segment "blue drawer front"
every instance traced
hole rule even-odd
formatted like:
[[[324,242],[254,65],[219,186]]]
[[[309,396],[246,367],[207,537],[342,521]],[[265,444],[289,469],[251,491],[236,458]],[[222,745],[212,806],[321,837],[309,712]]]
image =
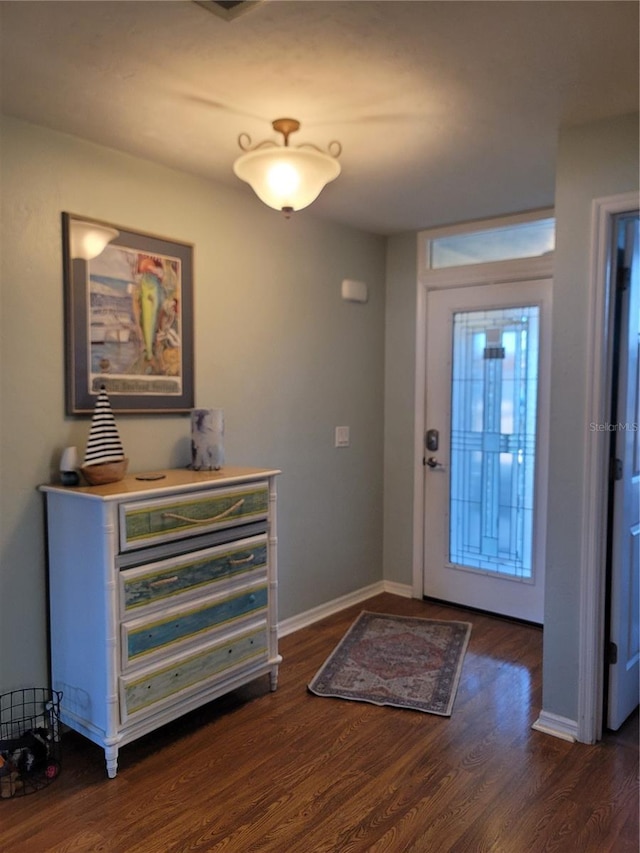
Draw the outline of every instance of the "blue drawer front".
[[[127,571],[123,572],[124,580],[124,605],[126,611],[149,604],[210,583],[233,578],[247,572],[266,567],[267,563],[267,549],[266,540],[247,547],[226,549],[223,553],[219,553],[195,560],[187,556],[183,561],[177,561],[167,568],[161,570],[153,569],[143,575],[127,577]]]
[[[138,657],[234,620],[267,609],[268,588],[264,586],[221,601],[187,610],[170,618],[152,623],[134,630],[128,634],[127,648],[129,661]]]

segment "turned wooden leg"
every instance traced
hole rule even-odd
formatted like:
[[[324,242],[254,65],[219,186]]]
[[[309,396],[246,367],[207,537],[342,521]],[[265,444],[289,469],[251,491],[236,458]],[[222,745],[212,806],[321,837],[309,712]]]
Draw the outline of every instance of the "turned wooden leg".
[[[105,754],[107,774],[109,778],[115,778],[117,774],[118,752],[118,746],[112,746],[110,747],[105,747]]]
[[[272,669],[270,673],[270,688],[272,692],[276,692],[278,681],[278,671],[277,667]]]

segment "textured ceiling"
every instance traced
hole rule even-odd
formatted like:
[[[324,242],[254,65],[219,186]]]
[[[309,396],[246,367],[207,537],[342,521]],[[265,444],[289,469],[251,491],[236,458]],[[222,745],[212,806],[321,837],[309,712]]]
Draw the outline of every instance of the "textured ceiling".
[[[227,20],[188,0],[102,0],[26,2],[0,1],[0,92],[5,113],[233,186],[249,195],[253,193],[232,174],[239,133],[248,132],[255,142],[274,135],[269,122],[282,115],[298,118],[303,126],[292,140],[326,146],[333,138],[342,142],[342,175],[314,202],[314,213],[367,230],[384,234],[545,206],[553,202],[557,129],[638,110],[638,3],[614,0],[577,2],[464,2],[336,0],[267,0]]]

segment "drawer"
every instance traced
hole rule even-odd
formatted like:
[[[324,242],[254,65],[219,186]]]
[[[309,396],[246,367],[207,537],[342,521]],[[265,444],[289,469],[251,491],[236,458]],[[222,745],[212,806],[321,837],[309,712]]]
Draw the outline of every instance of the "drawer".
[[[177,596],[188,597],[190,593],[196,594],[208,586],[247,578],[248,573],[263,573],[267,566],[267,539],[266,534],[240,540],[134,568],[121,570],[119,574],[121,611],[123,616],[143,607],[166,603]]]
[[[237,635],[176,659],[169,664],[162,665],[142,675],[131,675],[120,678],[121,722],[126,722],[130,717],[154,706],[174,701],[191,688],[203,686],[210,679],[219,679],[239,667],[268,660],[267,631],[265,625],[257,629]]]
[[[120,505],[120,547],[123,552],[186,537],[196,534],[267,518],[269,496],[268,485],[265,481],[226,489],[214,489],[150,500],[124,503]]]
[[[167,651],[176,644],[198,637],[206,632],[213,631],[240,619],[261,614],[266,618],[268,595],[267,583],[263,583],[226,596],[194,601],[188,606],[175,607],[149,618],[122,623],[122,664],[123,670],[147,655]]]

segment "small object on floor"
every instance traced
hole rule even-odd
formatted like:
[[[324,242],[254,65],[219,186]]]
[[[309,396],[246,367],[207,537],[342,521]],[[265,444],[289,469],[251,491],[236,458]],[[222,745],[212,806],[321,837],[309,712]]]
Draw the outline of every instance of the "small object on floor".
[[[20,784],[19,775],[17,771],[14,770],[0,778],[0,798],[6,799],[14,796]]]
[[[45,688],[23,688],[0,696],[0,798],[6,799],[19,794],[24,795],[39,791],[56,778],[61,772],[59,707],[62,693]]]
[[[18,738],[0,741],[0,757],[3,762],[0,774],[7,768],[11,771],[16,770],[21,774],[29,773],[45,764],[49,754],[49,747],[50,733],[45,729],[40,728],[27,731]]]

